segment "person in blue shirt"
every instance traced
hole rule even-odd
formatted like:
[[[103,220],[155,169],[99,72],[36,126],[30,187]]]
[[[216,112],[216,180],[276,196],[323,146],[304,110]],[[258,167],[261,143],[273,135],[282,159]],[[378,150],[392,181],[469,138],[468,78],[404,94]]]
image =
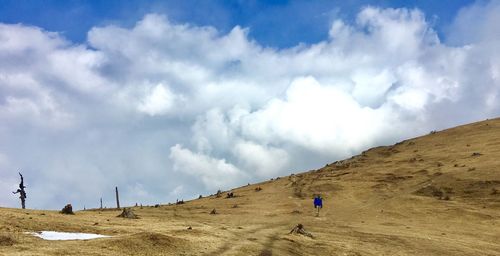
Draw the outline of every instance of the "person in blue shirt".
[[[316,195],[316,197],[314,199],[314,206],[317,210],[317,216],[319,216],[319,212],[323,205],[322,200],[323,200],[320,195]]]

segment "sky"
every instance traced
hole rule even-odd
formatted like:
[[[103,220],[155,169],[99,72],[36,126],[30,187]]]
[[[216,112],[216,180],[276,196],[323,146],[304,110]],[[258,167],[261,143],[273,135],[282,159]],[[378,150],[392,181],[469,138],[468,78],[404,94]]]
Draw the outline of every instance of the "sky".
[[[392,144],[399,141],[449,127],[500,116],[500,106],[500,5],[499,1],[215,1],[20,1],[0,0],[0,207],[20,207],[19,198],[11,193],[17,189],[20,170],[25,178],[28,209],[59,209],[69,202],[76,209],[98,207],[100,197],[107,207],[114,207],[114,187],[119,186],[121,205],[168,203],[180,199],[186,200],[247,184],[317,168],[375,146]]]

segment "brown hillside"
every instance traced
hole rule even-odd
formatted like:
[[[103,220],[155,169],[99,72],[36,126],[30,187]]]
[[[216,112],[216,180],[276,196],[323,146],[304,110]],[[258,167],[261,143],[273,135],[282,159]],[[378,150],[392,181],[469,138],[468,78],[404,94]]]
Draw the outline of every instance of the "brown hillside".
[[[54,211],[41,211],[0,208],[0,254],[11,255],[500,255],[500,118],[458,127],[401,142],[395,145],[373,148],[349,159],[326,165],[324,168],[235,189],[233,198],[227,198],[225,193],[187,202],[181,205],[163,205],[159,207],[133,208],[139,219],[128,219],[116,217],[121,211],[80,211],[73,215],[62,215]],[[23,233],[42,230],[71,231],[105,234],[114,237],[85,241],[45,241]],[[324,207],[317,218],[312,205],[312,196],[318,193],[324,197]],[[288,233],[299,223],[314,237]],[[214,208],[217,214],[209,214]]]

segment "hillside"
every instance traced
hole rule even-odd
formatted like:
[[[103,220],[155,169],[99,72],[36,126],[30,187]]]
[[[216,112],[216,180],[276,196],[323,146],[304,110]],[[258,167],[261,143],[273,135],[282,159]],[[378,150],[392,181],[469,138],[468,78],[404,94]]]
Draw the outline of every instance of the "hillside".
[[[234,189],[234,198],[212,196],[187,202],[181,205],[162,205],[158,207],[134,207],[134,211],[141,219],[126,219],[115,217],[121,212],[117,210],[97,211],[80,211],[73,215],[63,215],[53,211],[43,211],[0,208],[0,255],[7,255],[500,255],[500,118],[462,126],[403,141],[394,145],[373,148],[349,159],[329,164],[323,168]],[[114,237],[83,241],[46,241],[24,233],[43,230],[82,232],[110,235]],[[324,207],[317,218],[312,205],[312,196],[317,193],[324,197]],[[287,233],[300,222],[313,237]],[[214,208],[218,214],[209,214]]]

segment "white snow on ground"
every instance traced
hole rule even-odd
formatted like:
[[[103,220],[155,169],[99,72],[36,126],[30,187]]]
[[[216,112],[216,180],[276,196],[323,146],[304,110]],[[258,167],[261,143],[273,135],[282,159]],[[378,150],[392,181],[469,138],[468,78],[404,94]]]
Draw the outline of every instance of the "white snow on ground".
[[[67,232],[45,231],[41,231],[39,232],[31,232],[30,234],[41,238],[45,240],[83,240],[94,239],[98,238],[111,237],[109,236],[96,234],[84,233],[71,233]]]

